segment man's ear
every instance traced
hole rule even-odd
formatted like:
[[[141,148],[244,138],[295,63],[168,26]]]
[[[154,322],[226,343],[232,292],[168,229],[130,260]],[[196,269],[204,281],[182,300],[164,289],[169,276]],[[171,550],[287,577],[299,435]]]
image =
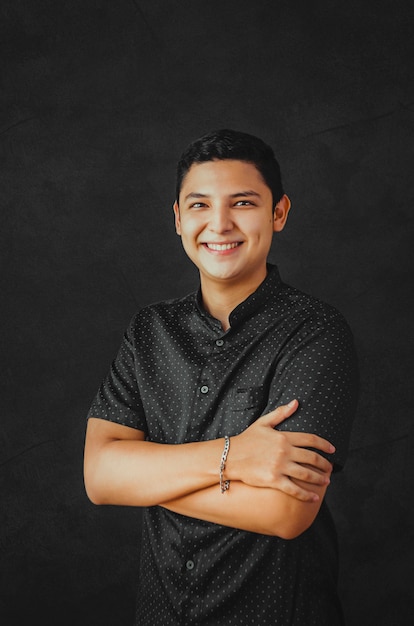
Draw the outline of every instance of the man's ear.
[[[176,233],[181,236],[181,227],[180,216],[179,207],[177,201],[175,201],[173,205],[173,209],[175,217],[175,225]]]
[[[275,207],[274,213],[273,224],[273,228],[274,232],[278,232],[282,231],[286,223],[291,205],[290,200],[286,194],[284,194]]]

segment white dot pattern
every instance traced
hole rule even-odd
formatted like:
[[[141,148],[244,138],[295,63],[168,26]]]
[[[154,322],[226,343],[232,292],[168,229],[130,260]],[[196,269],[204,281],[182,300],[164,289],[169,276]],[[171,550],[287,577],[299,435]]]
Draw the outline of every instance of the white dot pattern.
[[[337,448],[332,460],[337,470],[344,465],[357,395],[357,367],[352,335],[343,317],[333,308],[281,282],[277,268],[270,265],[268,276],[256,292],[234,310],[230,317],[231,328],[224,333],[219,322],[210,316],[201,305],[200,293],[146,307],[134,316],[115,360],[92,405],[89,415],[143,430],[149,440],[161,443],[182,443],[237,435],[262,415],[296,397],[301,405],[294,415],[281,425],[284,430],[314,432],[330,440]],[[145,510],[136,623],[141,626],[226,625],[335,626],[343,623],[336,592],[336,566],[335,531],[327,506],[323,503],[320,513],[311,528],[295,540],[288,541],[233,529],[176,514],[157,506]]]

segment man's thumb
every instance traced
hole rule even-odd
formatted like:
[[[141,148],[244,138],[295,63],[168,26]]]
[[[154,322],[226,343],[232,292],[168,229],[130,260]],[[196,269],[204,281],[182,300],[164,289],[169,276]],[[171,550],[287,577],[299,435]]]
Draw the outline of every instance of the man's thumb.
[[[266,425],[274,427],[282,423],[285,419],[289,417],[295,412],[298,407],[299,402],[295,399],[286,404],[281,406],[264,416]]]

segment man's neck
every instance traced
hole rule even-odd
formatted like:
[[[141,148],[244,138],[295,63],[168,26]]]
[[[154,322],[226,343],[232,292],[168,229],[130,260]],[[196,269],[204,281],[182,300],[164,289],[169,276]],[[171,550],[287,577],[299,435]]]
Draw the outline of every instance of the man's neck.
[[[220,321],[224,331],[228,330],[230,326],[229,319],[230,314],[238,305],[249,297],[256,290],[266,277],[266,273],[260,277],[256,276],[254,280],[240,283],[237,282],[233,283],[225,281],[212,281],[201,276],[201,288],[202,300],[204,307],[212,316]]]

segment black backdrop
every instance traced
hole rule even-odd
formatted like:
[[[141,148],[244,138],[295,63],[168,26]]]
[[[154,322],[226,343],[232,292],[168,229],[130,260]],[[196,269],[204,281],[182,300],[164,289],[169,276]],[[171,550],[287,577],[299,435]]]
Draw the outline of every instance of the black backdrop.
[[[277,263],[286,281],[339,307],[353,328],[360,356],[362,390],[346,472],[335,478],[329,497],[339,531],[341,552],[341,592],[349,625],[409,626],[413,611],[413,429],[412,425],[413,333],[413,155],[414,123],[412,2],[323,0],[304,2],[191,1],[3,0],[1,4],[1,209],[2,407],[0,427],[0,574],[1,624],[11,626],[29,623],[118,626],[131,623],[139,548],[140,510],[92,506],[83,491],[82,466],[85,414],[134,311],[145,304],[194,290],[198,274],[185,257],[173,229],[172,210],[175,164],[183,146],[206,130],[228,126],[257,134],[274,145],[293,207],[286,231],[275,239],[271,260]]]

